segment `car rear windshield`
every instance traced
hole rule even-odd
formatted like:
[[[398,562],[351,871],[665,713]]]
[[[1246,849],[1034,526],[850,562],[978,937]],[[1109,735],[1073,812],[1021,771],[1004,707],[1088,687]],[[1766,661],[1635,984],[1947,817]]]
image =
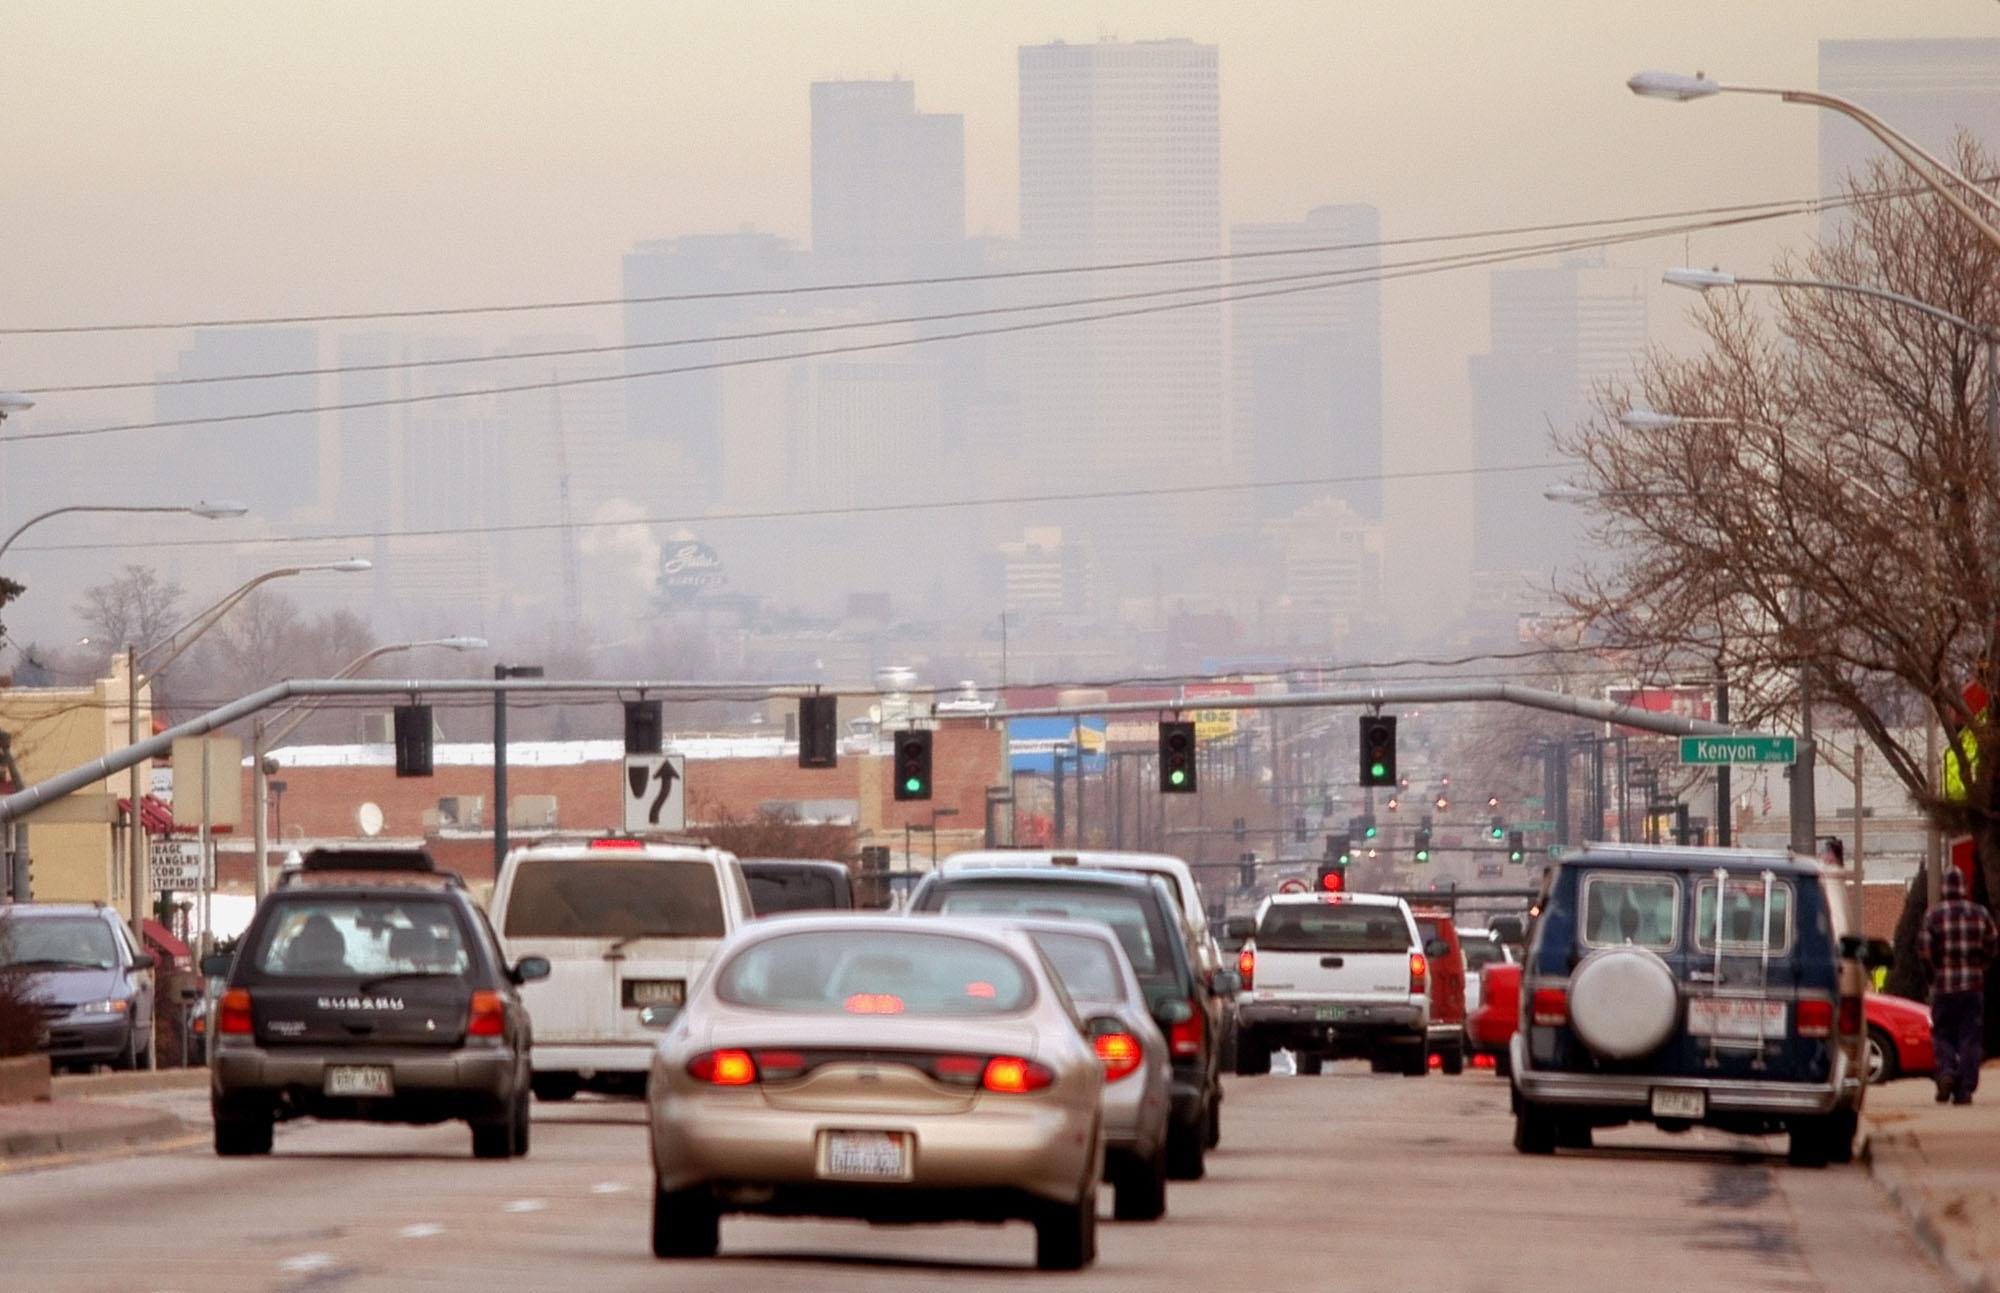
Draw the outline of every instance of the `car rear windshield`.
[[[69,916],[41,916],[0,920],[0,965],[30,968],[112,968],[118,962],[114,936],[105,919],[88,915]]]
[[[1086,934],[1037,930],[1030,932],[1030,937],[1055,968],[1065,989],[1074,1000],[1093,1003],[1115,1003],[1124,998],[1124,981],[1116,963],[1113,950],[1103,939]]]
[[[1766,887],[1761,877],[1730,877],[1725,880],[1720,918],[1721,947],[1725,953],[1740,952],[1756,955],[1766,948],[1773,953],[1783,952],[1790,946],[1793,906],[1791,884],[1781,880],[1771,884],[1767,934],[1765,897]],[[1716,948],[1718,918],[1716,881],[1711,878],[1697,882],[1695,940],[1698,950],[1712,952]]]
[[[798,1012],[867,1015],[977,1016],[1018,1012],[1034,1000],[1033,982],[1025,966],[1008,952],[983,942],[952,935],[873,930],[813,930],[764,939],[743,949],[723,966],[716,980],[717,997],[736,1005]]]
[[[1159,909],[1132,892],[1107,889],[1080,883],[955,882],[945,886],[935,909],[947,915],[1014,915],[1092,921],[1109,926],[1119,940],[1141,979],[1171,975],[1173,968],[1164,944],[1167,932],[1159,917]]]
[[[624,857],[596,859],[524,858],[517,864],[507,901],[504,937],[623,938],[648,937],[720,938],[726,932],[721,887],[715,866],[706,860]]]
[[[821,867],[786,867],[760,863],[753,868],[747,864],[744,869],[754,912],[759,916],[789,911],[847,909],[852,908],[851,891],[839,875]]]
[[[1259,951],[1275,951],[1373,953],[1405,953],[1411,947],[1411,936],[1402,911],[1397,907],[1323,904],[1281,904],[1268,908],[1255,936]]]
[[[273,908],[254,949],[252,963],[261,974],[292,977],[368,977],[406,974],[461,975],[470,967],[470,951],[456,912],[448,903],[434,899],[390,897],[344,898],[327,895],[282,900]]]
[[[1594,872],[1583,877],[1583,942],[1597,946],[1631,944],[1663,951],[1677,943],[1681,886],[1677,876],[1668,874]]]

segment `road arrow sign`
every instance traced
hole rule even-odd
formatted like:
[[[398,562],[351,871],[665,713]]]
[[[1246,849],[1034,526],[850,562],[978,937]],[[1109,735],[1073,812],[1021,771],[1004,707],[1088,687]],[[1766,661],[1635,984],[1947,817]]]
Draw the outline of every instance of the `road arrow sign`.
[[[1788,736],[1742,735],[1738,736],[1684,736],[1680,738],[1680,762],[1684,765],[1773,764],[1793,764],[1796,760],[1796,738]]]
[[[684,756],[659,753],[643,753],[626,755],[623,771],[623,826],[627,833],[678,832],[685,830],[686,785]]]

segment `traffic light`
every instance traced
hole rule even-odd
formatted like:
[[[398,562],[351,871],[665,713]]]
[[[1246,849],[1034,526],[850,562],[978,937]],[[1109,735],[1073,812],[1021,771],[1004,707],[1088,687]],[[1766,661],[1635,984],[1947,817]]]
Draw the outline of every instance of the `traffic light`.
[[[1158,740],[1159,788],[1162,793],[1194,793],[1197,787],[1195,723],[1189,721],[1160,721],[1158,725]]]
[[[625,754],[655,754],[661,751],[663,730],[662,703],[656,699],[624,702],[624,734]]]
[[[1386,808],[1392,812],[1400,810],[1400,803],[1399,798],[1392,796],[1387,801]]]
[[[1315,884],[1318,891],[1328,893],[1338,893],[1344,891],[1346,870],[1348,865],[1348,858],[1342,857],[1324,860],[1317,867]]]
[[[1326,837],[1326,856],[1329,861],[1337,862],[1344,866],[1353,860],[1353,853],[1351,836],[1347,834],[1331,834]]]
[[[1490,795],[1487,801],[1487,807],[1497,809],[1500,804],[1500,798],[1496,795]]]
[[[1246,819],[1242,817],[1233,818],[1232,831],[1234,839],[1240,842],[1246,839],[1247,833],[1247,826]]]
[[[396,760],[396,776],[401,777],[427,777],[433,775],[433,730],[431,705],[396,705],[393,717]]]
[[[1499,841],[1504,837],[1506,832],[1502,815],[1496,814],[1490,818],[1489,833],[1492,840]]]
[[[799,766],[803,768],[829,768],[837,766],[838,753],[837,698],[829,695],[813,695],[800,697],[798,717],[799,743]]]
[[[911,728],[895,735],[894,796],[895,800],[930,800],[932,793],[932,731]]]
[[[1419,864],[1427,864],[1431,859],[1431,844],[1432,830],[1427,826],[1418,829],[1415,833],[1414,844],[1414,861]]]
[[[1295,840],[1302,843],[1307,841],[1309,837],[1307,822],[1305,816],[1295,817]]]
[[[1439,793],[1436,797],[1434,803],[1435,808],[1439,810],[1446,810],[1449,806],[1449,799],[1445,794]]]
[[[1252,853],[1242,853],[1239,858],[1239,879],[1240,887],[1251,888],[1256,885],[1256,855]]]
[[[1360,786],[1393,786],[1397,784],[1395,737],[1396,720],[1393,716],[1365,715],[1359,721],[1360,743]]]
[[[1361,817],[1360,822],[1362,839],[1373,842],[1378,836],[1379,830],[1374,814],[1368,814]]]
[[[1519,830],[1511,830],[1508,835],[1509,862],[1517,864],[1524,862],[1525,856],[1523,832]]]

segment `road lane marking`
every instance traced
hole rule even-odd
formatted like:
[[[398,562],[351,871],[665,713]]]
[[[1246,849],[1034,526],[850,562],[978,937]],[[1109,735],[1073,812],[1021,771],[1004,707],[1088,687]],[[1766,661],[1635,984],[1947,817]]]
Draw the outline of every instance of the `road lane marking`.
[[[542,1210],[547,1206],[543,1200],[530,1198],[511,1201],[504,1206],[504,1211],[510,1213],[529,1213]]]
[[[595,1195],[606,1195],[624,1192],[628,1187],[621,1183],[615,1182],[598,1182],[591,1187],[591,1193]]]
[[[441,1224],[428,1222],[406,1225],[397,1232],[400,1237],[406,1239],[418,1239],[432,1237],[442,1233],[444,1228]]]
[[[320,1270],[332,1265],[334,1259],[331,1254],[320,1252],[308,1252],[287,1258],[279,1262],[279,1269],[288,1273],[307,1273]]]

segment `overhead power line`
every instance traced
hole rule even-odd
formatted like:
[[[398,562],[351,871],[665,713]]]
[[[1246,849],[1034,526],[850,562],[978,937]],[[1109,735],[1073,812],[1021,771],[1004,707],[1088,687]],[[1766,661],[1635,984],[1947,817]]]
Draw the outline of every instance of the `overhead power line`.
[[[491,304],[187,319],[0,327],[0,335],[63,335],[447,317],[740,299],[951,285],[1345,252],[1553,232],[1701,216],[1723,216],[1769,210],[1774,215],[1807,214],[1824,205],[1844,205],[1846,197],[1831,195],[1819,198],[1778,200],[1684,209],[1666,212],[1495,227],[1487,229],[1284,248],[954,274],[704,291]]]
[[[575,529],[598,529],[752,521],[790,520],[936,511],[975,507],[1102,501],[1137,498],[1214,494],[1286,488],[1311,488],[1350,484],[1508,474],[1556,469],[1566,465],[1558,461],[1520,464],[1431,469],[1179,486],[1137,487],[952,499],[918,500],[844,506],[576,521],[567,526],[559,521],[411,529],[355,531],[233,539],[196,539],[32,545],[18,545],[12,551],[98,551],[131,549],[283,546],[321,542],[530,533]]]
[[[487,387],[314,404],[236,413],[14,434],[7,441],[17,443],[199,426],[234,424],[275,418],[425,404],[638,380],[798,360],[889,350],[977,337],[1001,335],[1200,308],[1374,282],[1384,282],[1571,251],[1605,247],[1771,219],[1771,215],[1747,215],[1676,226],[1661,226],[1622,234],[1481,251],[1428,259],[1382,272],[1330,271],[1310,282],[1249,292],[1231,292],[1232,283],[1173,290],[1213,292],[1196,300],[1175,301],[1002,325],[863,342],[763,355],[741,356],[631,372],[562,377]],[[979,312],[957,312],[963,318]]]

